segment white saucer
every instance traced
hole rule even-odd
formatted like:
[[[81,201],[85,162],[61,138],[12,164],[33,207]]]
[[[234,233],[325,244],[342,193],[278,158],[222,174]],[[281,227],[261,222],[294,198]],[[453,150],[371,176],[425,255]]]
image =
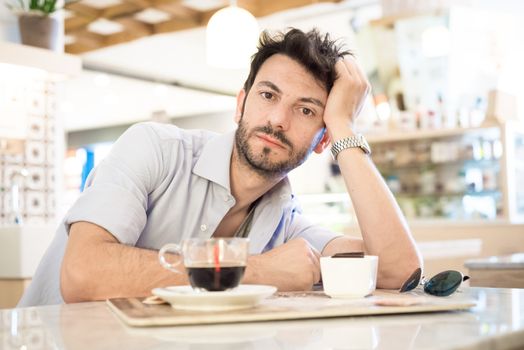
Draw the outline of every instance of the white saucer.
[[[174,286],[163,288],[156,288],[152,290],[153,294],[161,298],[170,304],[174,308],[182,310],[207,311],[224,311],[237,310],[249,308],[256,306],[262,300],[270,296],[276,292],[277,288],[273,286],[265,285],[241,285],[234,289],[220,292],[204,292],[196,291],[190,286]]]

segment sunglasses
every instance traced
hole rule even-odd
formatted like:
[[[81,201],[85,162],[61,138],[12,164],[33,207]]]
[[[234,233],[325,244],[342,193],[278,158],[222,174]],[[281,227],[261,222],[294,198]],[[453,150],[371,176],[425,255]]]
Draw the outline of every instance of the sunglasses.
[[[414,289],[419,285],[423,285],[424,291],[425,293],[436,296],[448,296],[455,292],[461,284],[463,282],[469,279],[469,276],[464,276],[461,272],[453,270],[442,271],[428,280],[423,277],[421,268],[417,268],[411,276],[403,284],[399,291],[401,293],[410,291]]]

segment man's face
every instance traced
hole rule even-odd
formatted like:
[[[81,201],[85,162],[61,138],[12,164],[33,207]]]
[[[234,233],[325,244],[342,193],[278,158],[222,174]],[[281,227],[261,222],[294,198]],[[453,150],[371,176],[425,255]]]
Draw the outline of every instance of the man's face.
[[[304,68],[298,63],[285,55],[277,54],[267,59],[261,67],[247,96],[242,91],[238,98],[236,120],[239,124],[235,137],[236,147],[240,158],[261,175],[268,178],[287,174],[291,170],[304,162],[313,150],[321,152],[327,144],[327,140],[324,134],[323,111],[327,98],[327,93],[324,87]]]

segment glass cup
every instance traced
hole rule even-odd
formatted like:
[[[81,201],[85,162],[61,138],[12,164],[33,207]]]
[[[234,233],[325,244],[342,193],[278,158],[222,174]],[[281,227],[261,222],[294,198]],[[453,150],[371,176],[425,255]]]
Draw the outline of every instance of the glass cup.
[[[245,238],[214,238],[210,239],[192,238],[183,241],[180,245],[170,243],[163,246],[159,252],[159,259],[160,263],[163,267],[176,273],[180,273],[179,265],[183,262],[190,284],[195,290],[204,291],[223,291],[232,289],[238,286],[242,278],[247,264],[249,239]],[[180,258],[171,263],[167,261],[177,256]]]

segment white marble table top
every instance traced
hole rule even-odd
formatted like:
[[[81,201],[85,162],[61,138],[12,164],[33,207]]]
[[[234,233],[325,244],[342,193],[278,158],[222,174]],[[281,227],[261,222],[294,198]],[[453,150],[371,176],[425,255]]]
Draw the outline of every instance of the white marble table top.
[[[477,306],[469,311],[462,311],[401,315],[320,319],[290,321],[175,327],[131,328],[121,323],[104,302],[85,303],[18,309],[0,310],[0,349],[180,349],[262,349],[450,349],[511,349],[524,348],[524,289],[465,288],[456,297],[471,297],[477,301]]]
[[[471,269],[524,269],[524,253],[516,253],[511,255],[499,256],[494,256],[483,258],[473,259],[466,261],[465,266]]]

